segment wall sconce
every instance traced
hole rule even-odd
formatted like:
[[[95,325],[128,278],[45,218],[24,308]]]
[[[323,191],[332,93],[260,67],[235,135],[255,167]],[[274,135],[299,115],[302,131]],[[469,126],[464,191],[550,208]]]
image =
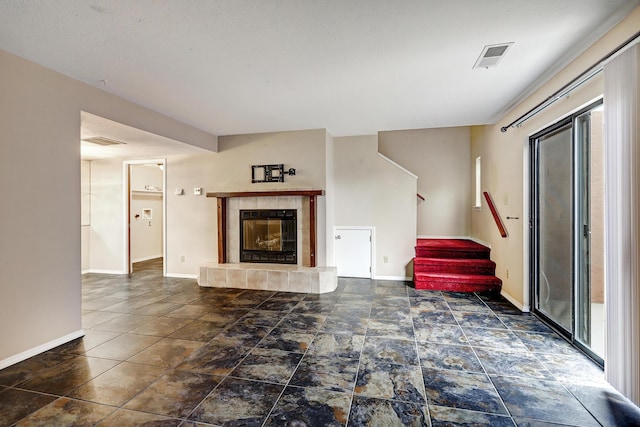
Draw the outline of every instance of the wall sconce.
[[[289,168],[285,172],[283,164],[273,164],[269,165],[252,165],[252,177],[251,182],[254,183],[277,182],[284,182],[284,175],[295,176],[297,171],[293,168]]]

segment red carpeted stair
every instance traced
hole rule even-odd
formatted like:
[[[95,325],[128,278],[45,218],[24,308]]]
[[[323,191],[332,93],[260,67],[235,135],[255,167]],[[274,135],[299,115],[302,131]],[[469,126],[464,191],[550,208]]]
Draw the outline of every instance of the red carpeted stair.
[[[414,283],[416,289],[466,292],[499,291],[503,282],[495,276],[495,263],[490,260],[490,248],[470,240],[458,239],[418,239],[415,249],[416,256],[414,260]]]

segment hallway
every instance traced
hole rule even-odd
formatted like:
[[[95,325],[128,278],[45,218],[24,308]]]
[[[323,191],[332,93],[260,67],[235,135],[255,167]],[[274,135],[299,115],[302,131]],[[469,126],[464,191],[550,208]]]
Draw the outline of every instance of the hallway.
[[[88,275],[83,276],[83,326],[87,336],[0,371],[0,425],[138,425],[148,422],[165,426],[251,425],[312,425],[358,426],[433,425],[541,426],[545,425],[608,426],[640,425],[640,411],[604,384],[602,371],[531,315],[523,315],[503,299],[484,295],[418,291],[403,283],[341,278],[336,293],[315,295],[198,287],[194,280],[163,278],[157,269],[141,269],[128,276]]]

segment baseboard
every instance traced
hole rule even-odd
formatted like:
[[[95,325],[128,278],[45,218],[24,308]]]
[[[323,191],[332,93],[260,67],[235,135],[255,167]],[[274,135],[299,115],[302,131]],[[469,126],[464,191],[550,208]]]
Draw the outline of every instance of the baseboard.
[[[412,279],[411,277],[397,276],[380,276],[378,275],[374,277],[374,280],[379,280],[398,281],[411,281]]]
[[[84,270],[83,274],[89,273],[98,274],[104,274],[119,275],[123,275],[127,274],[126,272],[119,270],[110,270],[94,269]]]
[[[85,333],[82,329],[35,347],[0,361],[0,370],[25,360],[73,340],[84,336]]]
[[[145,261],[152,260],[160,258],[164,258],[162,254],[159,255],[151,256],[140,258],[139,258],[132,260],[132,263],[142,262]]]
[[[172,273],[168,273],[164,275],[166,276],[164,277],[175,278],[195,279],[199,278],[197,274],[192,274]]]
[[[517,308],[523,312],[527,313],[530,312],[530,308],[527,304],[526,306],[522,304],[506,292],[503,290],[501,290],[501,295]]]
[[[473,237],[469,237],[468,239],[482,245],[487,247],[491,249],[491,244],[480,239]]]

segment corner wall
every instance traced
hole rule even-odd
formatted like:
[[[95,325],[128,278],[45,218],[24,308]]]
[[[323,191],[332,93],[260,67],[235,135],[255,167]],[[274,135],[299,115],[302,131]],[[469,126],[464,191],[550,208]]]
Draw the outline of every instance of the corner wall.
[[[81,250],[81,270],[83,273],[89,270],[90,266],[90,243],[91,209],[91,161],[82,161],[81,164]]]
[[[334,166],[335,186],[335,226],[375,226],[375,257],[373,264],[375,278],[401,280],[412,277],[412,262],[416,237],[416,178],[378,155],[378,136],[366,136],[344,137],[335,138]]]
[[[98,115],[183,142],[209,149],[216,149],[216,137],[206,133],[6,52],[0,50],[0,67],[2,74],[0,81],[0,131],[2,138],[0,145],[0,182],[17,184],[5,185],[0,211],[0,335],[0,368],[5,367],[81,335],[81,216],[80,121],[81,111],[89,111]]]
[[[433,237],[465,237],[470,235],[471,231],[470,213],[472,204],[471,200],[470,171],[468,166],[470,161],[470,131],[468,127],[423,129],[379,132],[379,152],[418,176],[417,192],[427,199],[419,202],[417,209],[417,235]]]

